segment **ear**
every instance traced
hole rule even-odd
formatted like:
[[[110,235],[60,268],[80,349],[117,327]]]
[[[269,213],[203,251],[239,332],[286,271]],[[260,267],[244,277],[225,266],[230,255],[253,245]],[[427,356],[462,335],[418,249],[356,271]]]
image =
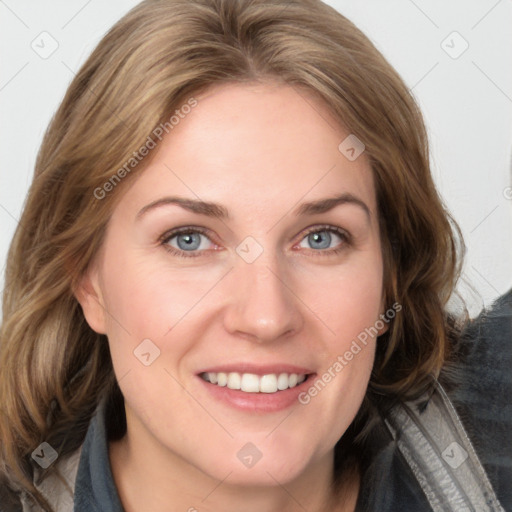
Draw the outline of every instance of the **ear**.
[[[77,286],[72,290],[75,296],[82,308],[86,320],[91,329],[100,334],[106,334],[106,316],[103,296],[101,290],[99,277],[97,269],[94,265],[80,278]]]

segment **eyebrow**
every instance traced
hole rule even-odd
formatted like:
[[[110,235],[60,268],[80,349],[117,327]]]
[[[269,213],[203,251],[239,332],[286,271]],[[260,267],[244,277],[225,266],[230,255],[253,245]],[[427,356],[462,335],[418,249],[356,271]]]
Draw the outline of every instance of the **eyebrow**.
[[[185,209],[194,213],[220,219],[230,219],[228,210],[220,204],[175,196],[171,196],[156,200],[145,206],[137,213],[136,218],[138,219],[150,211],[166,205],[177,205]],[[360,207],[366,214],[369,219],[372,216],[369,208],[362,200],[350,193],[344,193],[333,197],[316,200],[311,202],[303,203],[293,211],[294,216],[322,214],[329,211],[339,205],[346,204],[352,204]]]

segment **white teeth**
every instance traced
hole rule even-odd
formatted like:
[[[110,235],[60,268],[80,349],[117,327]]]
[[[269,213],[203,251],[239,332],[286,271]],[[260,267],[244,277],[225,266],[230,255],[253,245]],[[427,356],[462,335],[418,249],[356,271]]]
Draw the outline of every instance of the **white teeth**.
[[[260,391],[264,393],[273,393],[277,392],[278,389],[277,384],[277,377],[274,373],[269,375],[263,375],[260,380]]]
[[[227,387],[234,390],[239,390],[249,393],[274,393],[295,387],[305,381],[307,377],[305,374],[298,374],[294,373],[290,374],[285,373],[275,374],[268,374],[260,376],[254,374],[231,372],[228,374],[221,372],[217,373],[211,372],[201,374],[201,377],[208,382],[223,387]]]
[[[225,373],[221,373],[223,372],[216,374],[217,378],[217,385],[223,387],[227,385],[227,379],[228,381],[227,374]],[[214,383],[211,381],[210,381],[210,382]]]
[[[240,390],[241,386],[241,375],[238,373],[233,372],[228,374],[227,385],[228,388],[235,390]]]
[[[288,388],[289,381],[288,374],[284,373],[281,373],[278,378],[277,381],[277,388],[280,390],[284,390]]]
[[[254,374],[243,374],[241,380],[241,385],[240,389],[245,392],[259,392],[259,385],[260,385],[258,376]]]

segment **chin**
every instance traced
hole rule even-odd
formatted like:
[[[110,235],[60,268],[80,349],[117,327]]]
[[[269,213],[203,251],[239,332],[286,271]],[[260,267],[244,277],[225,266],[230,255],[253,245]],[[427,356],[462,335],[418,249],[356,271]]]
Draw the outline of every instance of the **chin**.
[[[259,449],[252,443],[237,443],[236,449],[232,451],[227,447],[220,453],[212,454],[207,463],[202,460],[199,469],[216,480],[239,486],[276,486],[278,481],[281,486],[296,479],[304,472],[311,461],[311,453],[303,453],[298,449],[273,449],[269,443]]]
[[[241,465],[236,464],[232,464],[226,467],[226,472],[220,475],[221,471],[216,471],[214,477],[220,481],[226,479],[226,483],[233,485],[244,487],[251,487],[274,486],[279,484],[285,485],[293,481],[299,477],[305,468],[295,464],[285,463],[284,466],[282,460],[267,460],[265,464],[261,459],[253,468],[247,468]],[[229,474],[229,477],[225,477]]]

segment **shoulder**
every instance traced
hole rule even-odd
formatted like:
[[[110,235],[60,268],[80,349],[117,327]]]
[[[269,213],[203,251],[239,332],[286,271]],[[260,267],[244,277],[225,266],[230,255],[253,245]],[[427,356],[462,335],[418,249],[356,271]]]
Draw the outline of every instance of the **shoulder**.
[[[82,448],[80,447],[76,451],[65,457],[55,462],[53,466],[49,471],[35,470],[33,483],[36,488],[50,504],[55,512],[73,512],[74,490],[76,477]],[[0,512],[42,512],[42,508],[32,503],[25,493],[16,495],[4,488],[3,492],[0,488],[0,497],[1,501]]]
[[[502,504],[507,510],[512,508],[512,490],[509,485],[512,480],[512,297],[511,289],[496,301],[490,309],[485,310],[474,320],[469,323],[461,336],[458,361],[448,371],[448,379],[454,384],[449,393],[450,398],[459,414],[477,453]]]
[[[45,477],[41,479],[36,478],[34,483],[36,487],[50,503],[56,512],[73,512],[73,506],[75,486],[75,482],[79,464],[82,446],[74,452],[56,463],[53,471]]]

